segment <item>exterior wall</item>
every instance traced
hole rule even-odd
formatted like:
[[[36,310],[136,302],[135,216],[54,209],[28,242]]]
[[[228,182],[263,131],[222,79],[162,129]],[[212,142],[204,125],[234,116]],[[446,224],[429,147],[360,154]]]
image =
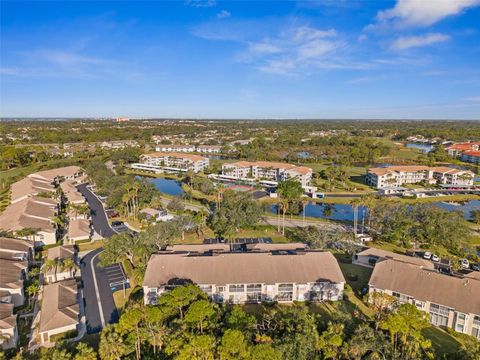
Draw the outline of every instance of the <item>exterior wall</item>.
[[[232,176],[238,178],[247,178],[252,168],[248,167],[243,167],[233,166],[229,164],[224,164],[222,167],[222,174],[225,175]]]
[[[344,283],[337,283],[324,282],[322,283],[316,283],[298,284],[294,283],[276,284],[239,284],[215,285],[198,285],[213,301],[220,303],[225,302],[238,304],[253,303],[259,303],[265,301],[277,301],[283,303],[291,303],[294,301],[313,301],[317,302],[326,301],[337,301],[343,298]],[[159,295],[168,290],[164,287],[154,288],[149,288],[144,285],[144,304],[156,304],[156,300]]]
[[[461,155],[461,160],[465,162],[476,163],[480,163],[480,156],[472,155],[467,154],[469,153],[465,153]]]
[[[58,272],[51,274],[47,274],[45,277],[45,281],[48,283],[52,283],[64,280],[72,279],[74,276],[74,272],[72,271],[64,271],[62,272]]]
[[[56,244],[56,233],[53,233],[40,231],[35,237],[35,245],[52,245]]]
[[[376,292],[382,292],[396,298],[398,303],[409,303],[414,305],[419,309],[429,314],[432,325],[451,328],[458,332],[476,337],[476,338],[480,339],[480,315],[469,313],[463,313],[442,304],[435,304],[428,301],[419,301],[410,296],[403,294],[399,294],[387,289],[377,289],[370,285],[369,289],[369,293]]]
[[[13,303],[16,307],[24,304],[25,298],[23,290],[23,287],[16,289],[4,288],[0,288],[0,290],[2,290],[8,292],[11,296],[11,303]]]
[[[203,170],[208,167],[209,163],[209,159],[199,160],[195,161],[185,158],[169,156],[156,157],[150,156],[143,156],[143,162],[148,165],[160,166],[173,167],[181,169],[189,170],[193,170],[195,172],[199,172]]]
[[[14,327],[7,329],[0,329],[0,348],[4,349],[4,350],[16,347],[16,345],[18,341],[18,330],[16,324]]]
[[[289,178],[296,178],[304,187],[309,186],[311,179],[312,173],[302,174],[298,173],[293,170],[287,170],[280,168],[265,167],[253,166],[237,166],[230,164],[224,164],[222,167],[222,174],[238,178],[246,178],[251,177],[255,179],[264,179],[274,181],[280,181],[285,180]]]
[[[41,341],[42,344],[49,343],[50,341],[50,337],[54,335],[59,334],[65,333],[69,331],[76,330],[77,328],[77,324],[74,324],[62,327],[39,333]]]

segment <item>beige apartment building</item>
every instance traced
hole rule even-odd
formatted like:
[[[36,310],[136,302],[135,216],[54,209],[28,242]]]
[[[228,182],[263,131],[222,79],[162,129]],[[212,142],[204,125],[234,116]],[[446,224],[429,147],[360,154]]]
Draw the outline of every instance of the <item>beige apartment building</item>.
[[[342,300],[345,280],[335,257],[330,252],[308,251],[289,252],[285,251],[271,252],[231,252],[212,255],[184,253],[162,253],[152,255],[148,263],[143,285],[145,304],[155,304],[159,295],[179,285],[190,282],[196,284],[215,302],[244,303],[258,303],[264,301],[276,301],[284,303],[290,303],[294,301],[333,301]]]
[[[75,251],[74,247],[69,245],[70,246],[59,246],[48,249],[46,259],[54,262],[54,266],[48,269],[44,273],[44,278],[45,282],[50,283],[66,280],[74,278],[76,271],[76,267],[66,268],[63,264],[63,260],[70,259],[75,262]],[[42,266],[46,266],[45,264]]]
[[[460,333],[471,335],[480,340],[480,279],[473,277],[459,277],[442,274],[433,269],[394,259],[387,259],[376,263],[369,282],[369,293],[382,292],[392,296],[400,303],[409,303],[414,305],[419,309],[429,314],[431,323],[436,326],[451,328]]]
[[[79,300],[77,291],[77,286],[75,280],[66,280],[43,286],[41,302],[41,308],[39,316],[39,325],[38,329],[41,343],[47,345],[54,343],[52,336],[72,331],[76,331],[79,324],[79,318],[80,310],[78,302]]]
[[[158,152],[185,152],[189,153],[194,152],[196,151],[196,147],[193,145],[172,144],[158,144],[155,150]]]
[[[27,277],[28,263],[24,261],[0,259],[0,298],[2,301],[11,303],[17,306],[23,305],[25,298],[23,286],[24,285],[24,281]]]
[[[295,178],[305,187],[309,186],[311,181],[313,172],[311,168],[286,163],[261,161],[257,162],[241,161],[231,163],[225,163],[222,167],[222,174],[237,179],[259,179],[268,180],[276,182],[282,181],[291,178]]]
[[[209,165],[209,159],[198,155],[177,153],[173,152],[156,152],[154,153],[146,154],[141,157],[142,164],[135,164],[138,165],[144,165],[151,166],[153,170],[154,168],[176,171],[187,171],[200,172],[206,169]]]
[[[16,347],[18,341],[17,314],[13,315],[14,304],[0,302],[0,349],[4,350]]]
[[[34,249],[33,242],[27,240],[2,237],[0,237],[0,258],[2,259],[24,261],[28,261],[33,260],[35,253]]]
[[[390,166],[386,167],[368,168],[366,176],[366,184],[378,189],[389,187],[398,187],[407,184],[416,184],[422,182],[426,182],[430,184],[465,185],[473,186],[474,173],[469,170],[462,170],[453,168],[445,167],[411,166]]]

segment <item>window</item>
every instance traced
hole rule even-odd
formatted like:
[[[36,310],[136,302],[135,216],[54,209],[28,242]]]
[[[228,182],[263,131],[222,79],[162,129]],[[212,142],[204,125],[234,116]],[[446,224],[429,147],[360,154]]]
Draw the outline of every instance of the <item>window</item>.
[[[398,301],[396,302],[402,303],[400,304],[407,303],[409,301],[410,297],[406,295],[401,294],[396,292],[392,292],[392,296]]]
[[[465,323],[467,318],[466,314],[462,313],[457,313],[456,320],[455,329],[457,332],[464,333],[465,329]]]
[[[475,338],[480,339],[480,316],[474,316],[473,322],[472,325],[472,336],[477,337]]]
[[[229,285],[229,292],[242,292],[246,291],[244,289],[244,285],[242,284],[240,285]]]
[[[210,296],[212,293],[212,285],[199,285],[199,288],[208,295]]]
[[[262,300],[262,284],[248,284],[247,287],[247,302],[261,302]]]
[[[446,307],[432,303],[430,306],[430,311],[429,311],[431,319],[431,323],[436,326],[448,326],[448,319],[449,309]]]
[[[216,292],[219,293],[224,292],[225,290],[225,286],[217,286],[216,288]]]
[[[292,301],[293,299],[293,284],[279,284],[278,287],[278,300],[281,301]]]

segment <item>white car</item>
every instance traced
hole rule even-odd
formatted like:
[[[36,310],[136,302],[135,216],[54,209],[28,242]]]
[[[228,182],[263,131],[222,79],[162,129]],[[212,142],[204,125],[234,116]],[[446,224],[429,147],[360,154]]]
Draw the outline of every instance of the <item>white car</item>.
[[[440,259],[436,254],[432,254],[431,259],[431,260],[435,262],[439,262],[440,260]]]
[[[430,260],[432,256],[432,253],[427,251],[427,252],[424,253],[423,258],[426,259]]]
[[[469,267],[469,261],[467,259],[463,259],[462,258],[461,263],[462,268],[467,269],[469,269],[470,265]]]

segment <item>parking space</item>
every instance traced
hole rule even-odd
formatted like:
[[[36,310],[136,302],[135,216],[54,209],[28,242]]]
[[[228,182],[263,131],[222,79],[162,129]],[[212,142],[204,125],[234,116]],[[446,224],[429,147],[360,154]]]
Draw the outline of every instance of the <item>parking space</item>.
[[[110,287],[112,292],[123,289],[125,283],[125,288],[129,288],[129,281],[124,271],[122,266],[119,264],[115,264],[108,266],[104,267],[103,270],[107,278]]]

